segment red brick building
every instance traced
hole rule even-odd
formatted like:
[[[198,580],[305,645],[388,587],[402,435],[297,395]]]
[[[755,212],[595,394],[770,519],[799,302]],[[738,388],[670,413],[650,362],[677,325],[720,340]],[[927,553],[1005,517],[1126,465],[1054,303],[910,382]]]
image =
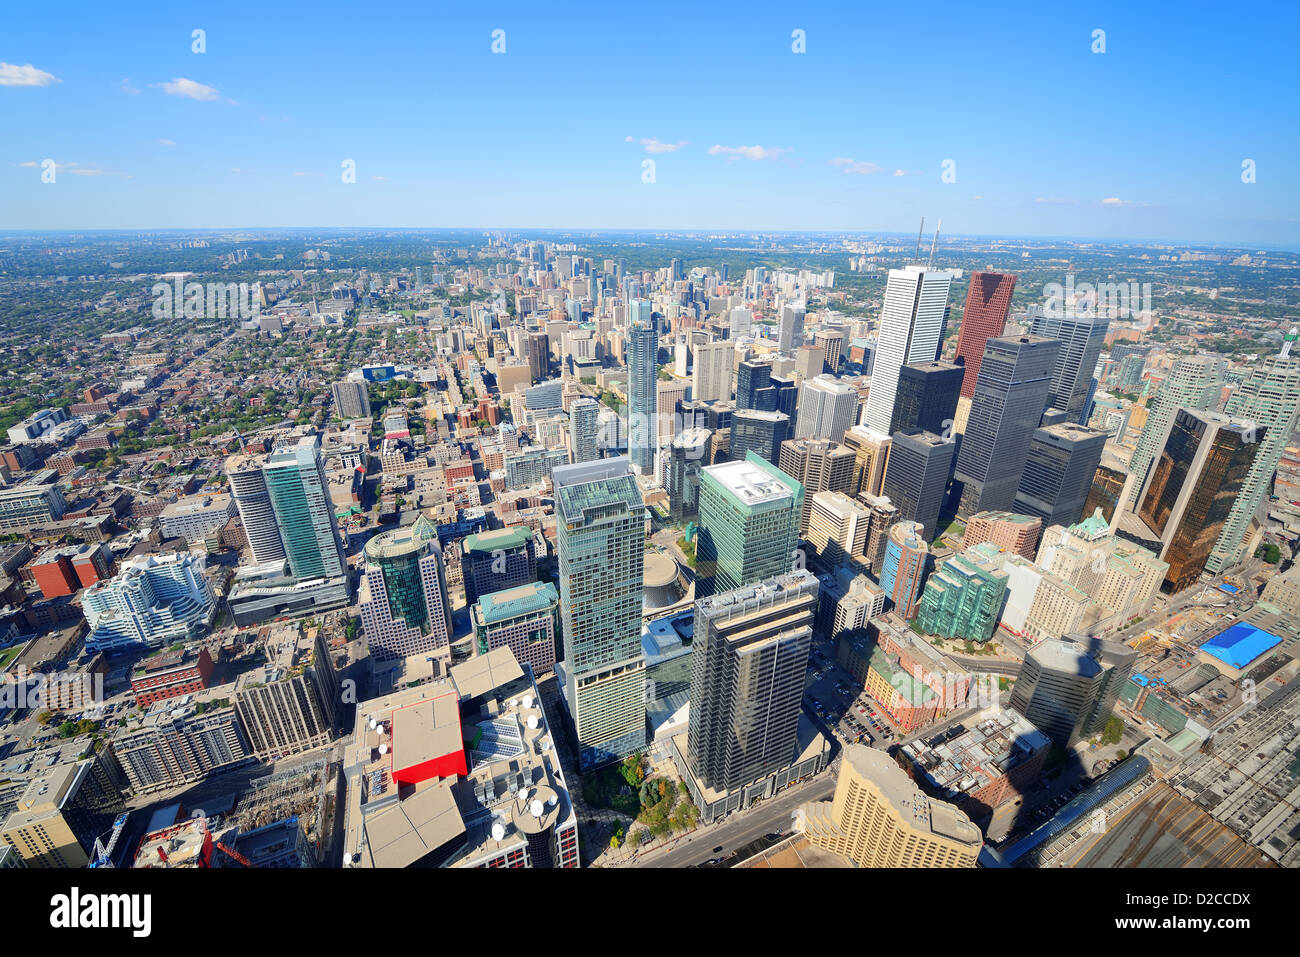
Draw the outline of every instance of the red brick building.
[[[182,649],[174,652],[165,652],[146,659],[137,665],[131,680],[132,689],[135,694],[138,708],[146,708],[156,702],[206,689],[211,681],[214,666],[207,649],[200,649],[197,653],[190,649]]]
[[[43,597],[50,598],[71,595],[78,591],[81,586],[72,561],[66,554],[57,553],[46,557],[38,557],[31,568],[34,581],[40,589]]]

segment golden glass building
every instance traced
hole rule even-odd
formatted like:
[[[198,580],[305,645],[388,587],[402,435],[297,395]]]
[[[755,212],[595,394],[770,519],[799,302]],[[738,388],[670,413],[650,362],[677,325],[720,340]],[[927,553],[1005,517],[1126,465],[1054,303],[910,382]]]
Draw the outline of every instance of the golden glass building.
[[[849,745],[844,751],[835,794],[832,801],[807,803],[799,809],[800,827],[811,845],[841,854],[860,867],[973,867],[983,844],[981,832],[960,809],[925,795],[886,753],[861,745]]]

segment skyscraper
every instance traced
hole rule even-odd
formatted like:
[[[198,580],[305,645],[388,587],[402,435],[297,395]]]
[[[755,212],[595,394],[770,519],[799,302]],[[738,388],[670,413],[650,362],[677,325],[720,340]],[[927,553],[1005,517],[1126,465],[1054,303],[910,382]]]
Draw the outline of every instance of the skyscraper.
[[[961,809],[927,796],[884,751],[853,743],[845,748],[833,800],[805,804],[798,810],[796,827],[811,845],[843,855],[860,868],[935,868],[974,867],[983,843],[981,832]]]
[[[530,330],[526,333],[525,344],[525,351],[530,373],[531,382],[535,384],[545,380],[549,377],[550,347],[549,338],[547,332],[543,330]]]
[[[679,520],[696,516],[698,509],[698,497],[701,471],[709,463],[711,434],[706,428],[689,428],[676,435],[669,448],[665,474],[665,488],[668,494],[670,513],[674,519]]]
[[[1176,593],[1194,584],[1204,570],[1212,548],[1222,531],[1268,432],[1249,420],[1235,421],[1223,414],[1178,410],[1158,459],[1154,462],[1140,495],[1137,513],[1122,516],[1117,532],[1150,549],[1170,565],[1162,590]]]
[[[1034,646],[1025,657],[1020,673],[1012,689],[1010,707],[1021,713],[1059,745],[1070,747],[1084,734],[1094,733],[1103,727],[1112,710],[1120,689],[1132,669],[1137,654],[1125,646],[1086,637],[1070,636],[1062,640],[1047,639]]]
[[[746,359],[738,365],[736,375],[736,410],[757,409],[767,411],[774,411],[774,407],[764,410],[760,402],[760,392],[770,387],[771,365],[770,361]]]
[[[890,434],[897,386],[902,366],[909,363],[934,361],[938,354],[952,273],[917,265],[889,270],[882,311],[870,392],[862,423],[879,433]]]
[[[260,565],[284,562],[285,553],[262,468],[264,456],[238,454],[226,460],[225,469],[255,564]]]
[[[832,570],[848,557],[865,555],[870,527],[870,513],[862,504],[838,491],[817,491],[806,500],[811,502],[810,514],[806,536],[810,548],[816,554],[819,566]]]
[[[692,394],[695,401],[725,401],[730,400],[735,350],[735,346],[731,341],[722,340],[714,342],[702,343],[695,346]]]
[[[471,604],[484,595],[529,583],[537,579],[536,553],[531,530],[523,524],[508,528],[496,529],[469,535],[461,542],[461,566],[466,599]]]
[[[989,339],[985,350],[966,428],[957,457],[954,479],[962,484],[957,513],[964,517],[984,510],[1012,510],[1033,435],[1044,410],[1060,345],[1056,340],[1026,336]]]
[[[1065,411],[1068,422],[1085,423],[1088,405],[1094,388],[1094,375],[1108,327],[1108,318],[1090,311],[1082,314],[1073,314],[1073,309],[1068,306],[1052,316],[1040,311],[1033,315],[1029,331],[1030,335],[1059,340],[1061,344],[1049,389],[1048,406]]]
[[[837,443],[854,424],[858,406],[858,395],[856,389],[830,375],[820,375],[802,383],[799,392],[795,430],[795,438],[827,439]]]
[[[446,586],[446,575],[435,527],[422,514],[411,527],[386,532],[369,540],[365,547],[366,563],[358,598],[362,629],[371,657],[378,661],[399,659],[419,654],[429,654],[442,659],[445,665],[450,662],[451,612]]]
[[[800,522],[800,536],[807,534],[812,505],[812,496],[821,491],[847,492],[851,487],[855,457],[852,450],[829,440],[807,439],[796,439],[782,442],[778,464],[782,472],[798,481],[803,486],[804,496]]]
[[[935,536],[956,448],[955,443],[930,432],[915,429],[894,433],[888,464],[882,484],[882,493],[897,507],[900,520],[920,522],[927,542]]]
[[[580,768],[587,771],[645,746],[645,663],[640,644],[645,544],[645,506],[626,457],[621,457],[558,467],[553,472],[563,631],[564,663],[556,666],[578,743]]]
[[[267,458],[263,468],[265,483],[291,573],[298,580],[345,575],[336,519],[325,476],[317,437],[303,437],[294,445],[277,449]]]
[[[987,340],[1003,336],[1017,275],[992,272],[973,272],[970,277],[968,292],[959,333],[956,356],[964,360],[964,375],[960,391],[961,396],[969,398],[973,397]]]
[[[965,372],[962,366],[937,360],[931,362],[913,363],[903,366],[900,372],[890,430],[891,434],[902,431],[920,430],[946,437],[952,437],[957,404]]]
[[[834,375],[838,374],[843,347],[844,334],[841,330],[832,328],[821,328],[815,333],[814,340],[817,347],[823,354],[824,371],[829,374]]]
[[[915,617],[930,559],[928,546],[923,527],[915,521],[902,521],[894,524],[888,533],[882,569],[879,573],[881,586],[895,611],[904,619],[909,621]]]
[[[595,460],[600,457],[598,419],[601,405],[594,399],[584,397],[574,400],[570,406],[569,435],[573,462],[579,464]]]
[[[705,468],[701,478],[696,546],[697,565],[696,594],[699,598],[731,590],[780,574],[794,566],[804,491],[800,483],[751,451],[744,461],[733,461]]]
[[[856,425],[846,432],[841,443],[855,451],[855,467],[853,487],[853,494],[864,496],[880,494],[892,442],[890,434],[878,433],[864,425]]]
[[[628,444],[630,464],[637,474],[648,475],[653,472],[657,442],[657,371],[658,333],[650,323],[636,323],[629,328],[627,338],[628,360]]]
[[[686,759],[692,773],[705,788],[730,794],[796,762],[800,712],[818,598],[818,581],[808,570],[791,571],[697,601],[696,610]]]
[[[743,462],[751,450],[773,465],[778,464],[781,445],[786,441],[789,434],[789,417],[778,412],[737,409],[730,417],[731,421],[729,455],[732,460]]]
[[[1082,515],[1109,432],[1068,422],[1035,429],[1015,500],[1014,512],[1041,518],[1043,527],[1075,524]]]
[[[779,347],[782,353],[793,354],[794,350],[803,344],[804,332],[805,308],[801,305],[786,305],[782,307],[779,328]]]
[[[1152,463],[1161,451],[1174,418],[1180,409],[1195,411],[1211,409],[1217,405],[1221,376],[1221,359],[1209,356],[1185,356],[1176,360],[1169,373],[1147,406],[1147,417],[1129,465],[1130,491],[1123,507],[1136,509],[1139,496]]]
[[[1282,355],[1269,358],[1252,368],[1225,406],[1225,415],[1250,419],[1265,432],[1259,438],[1259,450],[1236,498],[1206,564],[1207,570],[1216,573],[1241,561],[1244,555],[1251,519],[1272,489],[1272,481],[1289,438],[1295,429],[1300,411],[1300,358]]]

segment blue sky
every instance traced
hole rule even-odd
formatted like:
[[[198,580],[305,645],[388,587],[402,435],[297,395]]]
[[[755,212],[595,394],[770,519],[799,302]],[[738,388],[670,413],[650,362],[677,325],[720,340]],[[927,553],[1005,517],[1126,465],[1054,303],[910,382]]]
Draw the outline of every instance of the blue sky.
[[[671,229],[845,229],[910,231],[922,215],[954,234],[1166,239],[1300,247],[1298,4],[1054,4],[676,4],[442,4],[426,3],[196,4],[147,13],[106,4],[10,4],[0,51],[0,229],[349,226],[573,227]],[[191,31],[206,30],[206,54],[192,53]],[[44,159],[58,163],[54,185],[40,182]],[[343,160],[356,162],[356,183],[341,183]],[[505,30],[505,54],[491,53],[494,29]],[[795,28],[806,34],[806,54],[791,52]],[[1256,163],[1256,183],[1241,182],[1245,158]],[[1105,29],[1105,54],[1091,52],[1095,29]],[[655,160],[655,182],[641,182],[644,159]],[[941,181],[944,160],[955,162],[956,182]]]

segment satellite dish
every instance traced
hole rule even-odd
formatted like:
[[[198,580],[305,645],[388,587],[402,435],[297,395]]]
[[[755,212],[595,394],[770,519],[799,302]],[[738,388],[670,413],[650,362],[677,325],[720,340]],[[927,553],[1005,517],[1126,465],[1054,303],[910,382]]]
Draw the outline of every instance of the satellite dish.
[[[506,832],[505,828],[501,822],[498,821],[493,823],[491,829],[491,833],[494,840],[501,841],[504,837]]]
[[[343,860],[344,866],[349,866],[353,863],[353,858],[351,853],[345,853]]]
[[[533,715],[528,718],[527,722],[529,729],[537,729],[539,726],[539,718],[535,715]]]
[[[530,812],[534,817],[541,818],[544,812],[544,806],[541,800],[534,799],[530,805]]]
[[[387,754],[388,750],[388,746],[385,744],[381,744],[378,749],[380,754],[383,755]]]
[[[531,708],[533,704],[533,698],[531,694],[525,694],[522,699],[522,704],[524,708]]]

